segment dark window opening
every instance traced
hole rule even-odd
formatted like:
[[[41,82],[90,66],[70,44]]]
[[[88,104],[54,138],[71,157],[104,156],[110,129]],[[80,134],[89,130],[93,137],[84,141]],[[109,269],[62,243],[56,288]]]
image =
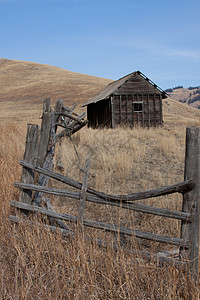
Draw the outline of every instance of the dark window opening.
[[[134,111],[137,112],[142,112],[143,110],[143,103],[140,103],[136,102],[132,104],[134,105]]]

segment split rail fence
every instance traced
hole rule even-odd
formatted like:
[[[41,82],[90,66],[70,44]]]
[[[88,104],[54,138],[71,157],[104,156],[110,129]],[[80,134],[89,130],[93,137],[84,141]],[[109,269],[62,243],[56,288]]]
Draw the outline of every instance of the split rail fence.
[[[23,166],[22,173],[21,182],[13,185],[20,190],[20,194],[19,201],[11,201],[11,206],[16,208],[25,213],[31,212],[39,213],[48,217],[50,221],[54,220],[53,225],[43,225],[48,227],[53,231],[59,231],[66,236],[73,236],[74,234],[63,221],[76,223],[82,232],[84,226],[90,227],[118,234],[122,237],[126,236],[130,236],[168,244],[178,246],[178,252],[175,258],[166,252],[155,254],[148,253],[143,251],[139,253],[141,257],[150,260],[155,260],[159,263],[172,263],[175,265],[185,266],[190,271],[193,278],[197,281],[198,271],[199,245],[199,240],[200,182],[200,128],[194,127],[190,127],[186,129],[185,173],[183,182],[168,186],[142,192],[124,195],[110,195],[95,190],[88,187],[88,180],[90,163],[90,159],[86,159],[82,183],[52,171],[55,146],[57,141],[66,134],[66,129],[57,134],[56,131],[58,126],[64,127],[62,122],[63,116],[72,134],[84,126],[87,122],[83,120],[84,115],[73,115],[72,111],[65,109],[62,101],[58,100],[54,109],[51,109],[49,99],[45,99],[44,103],[41,130],[38,125],[28,124],[24,159],[19,163]],[[125,209],[174,219],[181,220],[181,227],[180,238],[159,235],[141,231],[131,228],[123,228],[116,224],[105,223],[87,219],[84,217],[85,205],[86,201],[101,204],[114,206]],[[181,193],[183,197],[182,211],[178,211],[150,206],[144,204],[136,203],[139,200],[167,195],[173,193]],[[55,212],[49,200],[43,195],[50,194],[80,200],[78,216],[74,216]],[[50,177],[75,188],[80,191],[73,191],[51,188],[47,186]],[[116,243],[112,243],[112,247],[117,250],[120,247],[127,251],[131,252],[123,246]],[[107,243],[101,240],[95,240],[99,246],[108,247]],[[21,220],[15,216],[10,216],[9,219],[17,224]],[[46,203],[46,207],[41,207],[42,200]],[[138,255],[138,251],[132,252]],[[89,236],[85,238],[91,240]]]

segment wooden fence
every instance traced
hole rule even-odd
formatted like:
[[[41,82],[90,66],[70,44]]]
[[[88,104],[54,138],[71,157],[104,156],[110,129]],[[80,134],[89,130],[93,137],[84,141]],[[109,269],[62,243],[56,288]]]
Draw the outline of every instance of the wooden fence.
[[[67,236],[73,236],[74,234],[63,221],[76,223],[82,231],[84,226],[100,229],[110,232],[116,233],[122,236],[135,236],[135,237],[177,246],[178,252],[175,259],[170,257],[170,253],[166,253],[152,254],[141,251],[140,254],[143,258],[157,260],[158,263],[171,262],[177,265],[186,265],[187,269],[191,272],[192,277],[197,281],[198,271],[199,243],[199,225],[200,177],[200,128],[194,127],[187,128],[186,135],[185,172],[184,181],[176,184],[147,191],[124,195],[109,195],[87,187],[90,162],[89,158],[86,161],[82,183],[52,171],[53,162],[56,140],[56,128],[60,125],[58,116],[63,116],[71,120],[80,128],[87,122],[82,120],[83,116],[74,116],[70,119],[70,114],[63,113],[62,109],[63,105],[59,100],[56,105],[54,111],[51,110],[49,101],[45,100],[41,129],[36,125],[28,125],[24,158],[20,163],[23,166],[21,182],[13,185],[21,190],[19,201],[11,201],[11,206],[15,207],[25,213],[30,212],[36,212],[46,216],[51,220],[53,219],[56,225],[48,227],[53,231],[59,230],[63,234]],[[148,232],[144,232],[131,228],[123,228],[116,224],[105,223],[87,219],[84,217],[85,201],[107,205],[115,206],[124,209],[181,220],[181,232],[179,238],[154,234]],[[183,197],[182,211],[178,211],[150,206],[144,204],[136,203],[137,200],[145,199],[167,195],[174,193],[181,193]],[[74,216],[55,212],[49,201],[44,196],[44,194],[51,194],[74,199],[80,200],[78,216]],[[79,191],[62,190],[48,187],[47,184],[50,177],[75,188]],[[107,243],[101,240],[95,240],[99,246],[107,247]],[[9,220],[16,222],[20,222],[19,218],[10,215]],[[43,198],[47,208],[38,206]],[[112,243],[112,247],[117,250],[122,245]],[[63,131],[62,134],[57,134],[58,137],[65,135]],[[91,237],[86,237],[89,241]]]

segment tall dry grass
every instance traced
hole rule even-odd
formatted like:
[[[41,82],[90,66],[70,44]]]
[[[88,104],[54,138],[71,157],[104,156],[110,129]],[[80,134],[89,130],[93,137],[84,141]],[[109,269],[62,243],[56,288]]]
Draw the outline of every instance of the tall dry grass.
[[[12,225],[6,218],[11,213],[15,213],[9,206],[10,199],[18,199],[19,192],[13,188],[13,182],[20,180],[21,170],[19,162],[23,155],[26,131],[25,123],[13,123],[1,124],[0,165],[0,264],[0,299],[7,299],[198,299],[199,295],[198,289],[187,275],[183,271],[167,265],[163,267],[157,266],[155,262],[147,263],[142,260],[137,261],[135,257],[127,254],[122,251],[114,252],[111,248],[105,249],[98,248],[95,244],[88,243],[80,236],[76,236],[75,240],[64,239],[60,234],[53,234],[46,230],[34,225],[30,226],[26,221],[23,225]],[[133,130],[122,128],[114,130],[100,130],[82,129],[73,139],[80,157],[80,166],[84,166],[86,157],[91,157],[91,165],[90,172],[97,176],[89,178],[89,186],[108,193],[121,194],[128,193],[175,183],[183,180],[185,137],[185,131],[184,127],[174,128],[147,129],[137,128]],[[87,218],[109,222],[162,234],[178,236],[180,231],[180,225],[178,221],[130,212],[119,209],[86,203],[86,214]],[[82,182],[82,174],[78,166],[77,158],[72,145],[68,140],[63,140],[56,150],[55,169],[57,157],[61,154],[64,169],[63,173]],[[77,214],[78,203],[73,200],[55,197],[51,196],[51,203],[57,211]],[[174,209],[181,209],[181,197],[174,195],[144,202],[153,205]],[[129,238],[128,242],[130,246],[151,251],[159,251],[170,247]],[[87,229],[85,234],[106,239],[118,239],[115,237],[96,230]],[[50,179],[50,185],[67,189],[67,187]]]

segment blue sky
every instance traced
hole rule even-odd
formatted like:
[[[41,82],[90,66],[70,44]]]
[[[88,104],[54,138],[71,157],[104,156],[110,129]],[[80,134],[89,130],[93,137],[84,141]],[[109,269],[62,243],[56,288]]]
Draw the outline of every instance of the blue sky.
[[[186,87],[200,85],[200,0],[136,0],[24,0],[0,0],[0,57],[11,59],[30,61],[58,66],[72,71],[116,80],[125,75],[134,71],[139,70],[164,89],[178,85],[182,85]]]

